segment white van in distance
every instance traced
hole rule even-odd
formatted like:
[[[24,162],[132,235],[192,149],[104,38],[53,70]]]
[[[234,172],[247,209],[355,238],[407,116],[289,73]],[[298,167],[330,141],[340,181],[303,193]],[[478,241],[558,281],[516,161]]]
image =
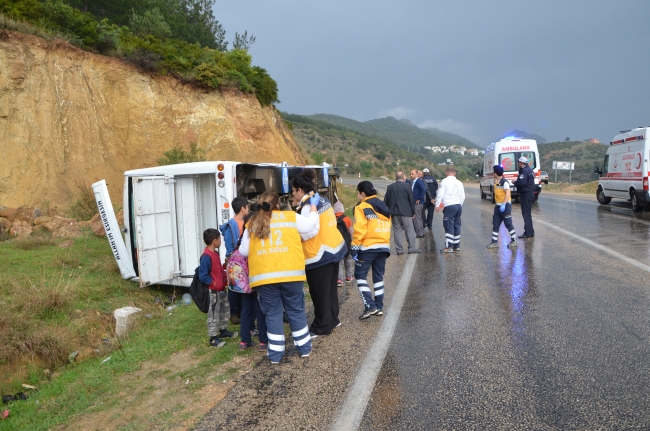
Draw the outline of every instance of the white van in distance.
[[[280,194],[281,207],[290,208],[292,201],[290,183],[305,168],[284,164],[256,164],[227,161],[205,161],[140,169],[125,172],[123,192],[124,228],[118,225],[106,184],[104,180],[94,183],[92,187],[107,237],[123,278],[138,281],[141,287],[154,284],[189,286],[205,245],[201,235],[206,228],[217,228],[235,216],[230,204],[235,197],[242,196],[248,198],[251,208],[259,195],[268,190]],[[336,189],[336,180],[339,176],[339,169],[325,164],[321,166],[305,166],[316,170],[318,191],[333,203],[337,202]],[[223,262],[225,258],[225,245],[223,241],[219,252]]]
[[[536,140],[512,137],[506,137],[497,142],[491,144],[485,149],[483,168],[476,173],[480,178],[480,195],[483,200],[489,195],[493,204],[495,202],[493,190],[494,184],[494,179],[493,166],[500,165],[504,168],[504,176],[509,182],[511,186],[511,194],[513,201],[518,201],[519,193],[513,185],[517,178],[519,170],[518,165],[519,158],[523,156],[528,159],[530,168],[532,169],[535,175],[535,181],[536,187],[534,201],[537,201],[542,188],[540,181],[540,159]]]
[[[648,176],[650,175],[648,163],[650,156],[650,144],[649,137],[650,127],[641,127],[627,131],[623,131],[614,137],[606,153],[602,166],[595,167],[594,171],[599,175],[599,182],[597,190],[597,199],[599,203],[604,205],[609,204],[612,198],[630,200],[633,211],[641,211],[643,207],[650,204],[650,196],[648,192]]]

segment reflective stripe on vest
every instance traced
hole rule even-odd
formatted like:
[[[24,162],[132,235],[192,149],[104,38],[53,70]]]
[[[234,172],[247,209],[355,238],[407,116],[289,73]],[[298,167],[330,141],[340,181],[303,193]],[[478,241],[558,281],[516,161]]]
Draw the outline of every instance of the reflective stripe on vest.
[[[273,211],[270,226],[270,238],[260,239],[251,233],[250,240],[250,248],[248,257],[249,273],[249,283],[252,288],[262,285],[268,284],[299,281],[305,281],[305,263],[302,251],[301,238],[297,230],[296,215],[293,211]]]
[[[331,206],[330,202],[321,198],[318,206],[319,220],[320,225],[318,233],[315,237],[303,242],[302,244],[304,252],[305,264],[308,265],[319,262],[327,252],[332,255],[336,255],[342,250],[345,245],[345,241],[337,227],[337,222],[335,214]],[[338,262],[341,258],[333,259]]]

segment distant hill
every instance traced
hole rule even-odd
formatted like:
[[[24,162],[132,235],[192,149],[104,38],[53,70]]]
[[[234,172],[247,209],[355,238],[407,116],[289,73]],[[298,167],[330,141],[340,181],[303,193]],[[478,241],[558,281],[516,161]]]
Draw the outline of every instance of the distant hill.
[[[546,144],[547,140],[543,137],[535,134],[528,133],[524,131],[518,130],[513,130],[502,137],[517,137],[529,139],[534,139],[539,144]]]
[[[313,163],[320,164],[324,161],[341,168],[343,173],[354,174],[361,172],[366,176],[377,176],[384,175],[392,179],[396,171],[401,170],[408,172],[413,168],[418,169],[428,168],[436,178],[442,178],[445,167],[440,165],[448,159],[452,159],[458,171],[458,178],[463,179],[474,178],[474,172],[480,168],[483,158],[474,156],[462,156],[451,153],[434,153],[419,146],[411,145],[409,151],[408,146],[400,145],[389,139],[373,134],[360,133],[357,129],[368,125],[341,117],[333,116],[337,124],[319,119],[315,116],[304,116],[285,113],[280,114],[287,121],[295,139],[305,150]]]
[[[541,169],[547,172],[549,176],[549,181],[553,182],[555,178],[555,172],[552,168],[552,161],[562,161],[575,162],[575,169],[571,174],[571,178],[572,182],[579,182],[583,183],[595,180],[597,177],[593,172],[595,165],[601,165],[608,147],[600,143],[591,143],[583,141],[566,141],[562,142],[554,142],[538,146],[541,160]],[[569,175],[569,171],[558,171],[558,182],[564,182],[568,181]]]
[[[308,117],[328,122],[332,124],[339,125],[367,135],[380,137],[388,139],[401,147],[408,148],[413,147],[463,145],[469,148],[481,148],[480,146],[467,139],[455,134],[449,133],[436,129],[421,129],[407,120],[399,120],[393,117],[389,117],[362,122],[357,121],[343,117],[327,114],[317,114],[308,116]]]

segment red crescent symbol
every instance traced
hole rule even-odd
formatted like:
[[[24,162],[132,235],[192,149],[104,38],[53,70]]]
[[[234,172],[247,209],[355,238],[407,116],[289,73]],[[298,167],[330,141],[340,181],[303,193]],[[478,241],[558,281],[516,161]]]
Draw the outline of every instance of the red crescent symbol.
[[[638,156],[638,164],[635,168],[636,170],[640,169],[642,161],[642,158],[640,153],[637,153],[636,156]]]

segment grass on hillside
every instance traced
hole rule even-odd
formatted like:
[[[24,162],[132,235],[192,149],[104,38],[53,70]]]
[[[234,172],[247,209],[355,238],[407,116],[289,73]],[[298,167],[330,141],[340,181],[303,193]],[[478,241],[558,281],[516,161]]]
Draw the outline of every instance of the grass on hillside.
[[[29,400],[14,402],[5,406],[11,413],[8,419],[0,421],[0,430],[43,430],[69,423],[84,415],[115,410],[131,415],[132,429],[141,429],[164,414],[139,415],[130,410],[129,404],[148,399],[154,389],[147,380],[133,377],[145,363],[166,363],[174,352],[188,351],[197,363],[190,369],[171,367],[166,378],[188,380],[186,397],[190,405],[198,390],[220,378],[226,370],[218,367],[237,356],[255,354],[251,352],[239,352],[237,338],[218,350],[207,346],[206,316],[193,305],[177,307],[170,312],[153,302],[157,294],[163,298],[173,293],[173,288],[140,288],[137,284],[121,278],[106,239],[88,235],[74,240],[68,248],[59,247],[65,241],[48,238],[32,238],[0,242],[0,307],[3,311],[0,319],[3,341],[0,345],[0,389],[3,395],[27,391],[20,385],[24,383],[37,386],[38,392],[28,392]],[[126,306],[135,306],[142,309],[133,328],[119,342],[114,335],[113,310]],[[88,358],[80,362],[68,363],[68,356],[75,351]],[[175,292],[180,297],[184,290]]]
[[[570,183],[550,183],[547,185],[543,185],[543,193],[569,193],[592,194],[595,196],[598,186],[598,181],[594,181],[582,184]]]

